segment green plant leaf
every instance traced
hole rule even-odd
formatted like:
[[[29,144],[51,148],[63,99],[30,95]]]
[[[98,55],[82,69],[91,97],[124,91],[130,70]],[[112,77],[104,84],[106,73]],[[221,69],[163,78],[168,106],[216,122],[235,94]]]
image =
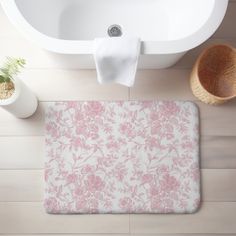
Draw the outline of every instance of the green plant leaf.
[[[5,78],[1,75],[0,76],[0,83],[4,83],[5,82]]]
[[[0,80],[6,82],[10,82],[12,80],[14,76],[18,74],[21,68],[23,68],[25,64],[25,60],[21,58],[15,58],[7,57],[6,62],[4,64],[0,69],[0,75],[2,79]]]

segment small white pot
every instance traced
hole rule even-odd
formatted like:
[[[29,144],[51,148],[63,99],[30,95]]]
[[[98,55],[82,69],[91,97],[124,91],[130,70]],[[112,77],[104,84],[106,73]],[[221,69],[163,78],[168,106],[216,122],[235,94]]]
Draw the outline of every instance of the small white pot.
[[[7,98],[9,99],[0,100],[0,106],[18,118],[26,118],[32,115],[33,115],[36,110],[38,105],[38,101],[36,97],[32,91],[20,80],[18,78],[14,78],[13,84],[14,83],[15,90],[11,97]]]

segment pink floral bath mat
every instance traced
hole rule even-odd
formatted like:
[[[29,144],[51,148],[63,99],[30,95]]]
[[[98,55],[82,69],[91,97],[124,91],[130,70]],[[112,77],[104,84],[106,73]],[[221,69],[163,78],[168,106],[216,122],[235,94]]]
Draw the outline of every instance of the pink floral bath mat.
[[[196,210],[200,201],[199,152],[199,131],[198,110],[195,105],[189,102],[132,101],[116,102],[90,102],[59,102],[50,104],[46,113],[46,135],[45,192],[44,205],[48,213],[190,213]]]

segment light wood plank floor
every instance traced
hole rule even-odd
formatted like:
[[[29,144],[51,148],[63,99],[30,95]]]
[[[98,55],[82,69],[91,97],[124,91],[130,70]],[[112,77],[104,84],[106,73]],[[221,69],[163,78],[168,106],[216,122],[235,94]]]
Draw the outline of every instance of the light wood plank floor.
[[[160,235],[172,236],[185,234],[189,236],[200,235],[236,235],[236,100],[219,107],[208,106],[196,100],[189,88],[189,75],[193,64],[199,54],[207,45],[217,42],[228,42],[236,47],[236,1],[231,0],[228,11],[222,25],[212,38],[202,45],[186,54],[180,62],[172,68],[164,70],[144,70],[138,72],[135,86],[130,89],[117,85],[100,86],[96,80],[96,74],[94,70],[77,70],[54,59],[46,52],[25,40],[12,26],[0,8],[0,62],[6,56],[20,56],[26,58],[28,64],[23,76],[25,82],[37,95],[40,101],[39,108],[34,116],[26,120],[19,120],[0,109],[0,234],[5,235],[50,235],[54,234],[98,235]],[[128,100],[130,99],[153,99],[190,100],[196,102],[200,109],[201,117],[201,150],[202,204],[200,209],[196,214],[188,215],[54,215],[47,215],[42,207],[43,189],[43,129],[45,105],[52,101],[79,100]]]

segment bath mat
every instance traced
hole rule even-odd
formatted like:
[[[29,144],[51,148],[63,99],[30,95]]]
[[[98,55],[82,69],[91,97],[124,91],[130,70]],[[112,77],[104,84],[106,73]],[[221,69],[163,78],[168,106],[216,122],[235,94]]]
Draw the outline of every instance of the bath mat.
[[[189,102],[142,101],[103,102],[91,101],[85,102],[58,102],[50,104],[46,112],[46,128],[45,193],[44,205],[47,212],[52,213],[190,213],[196,210],[200,201],[199,152],[199,132],[198,109],[194,104]]]

